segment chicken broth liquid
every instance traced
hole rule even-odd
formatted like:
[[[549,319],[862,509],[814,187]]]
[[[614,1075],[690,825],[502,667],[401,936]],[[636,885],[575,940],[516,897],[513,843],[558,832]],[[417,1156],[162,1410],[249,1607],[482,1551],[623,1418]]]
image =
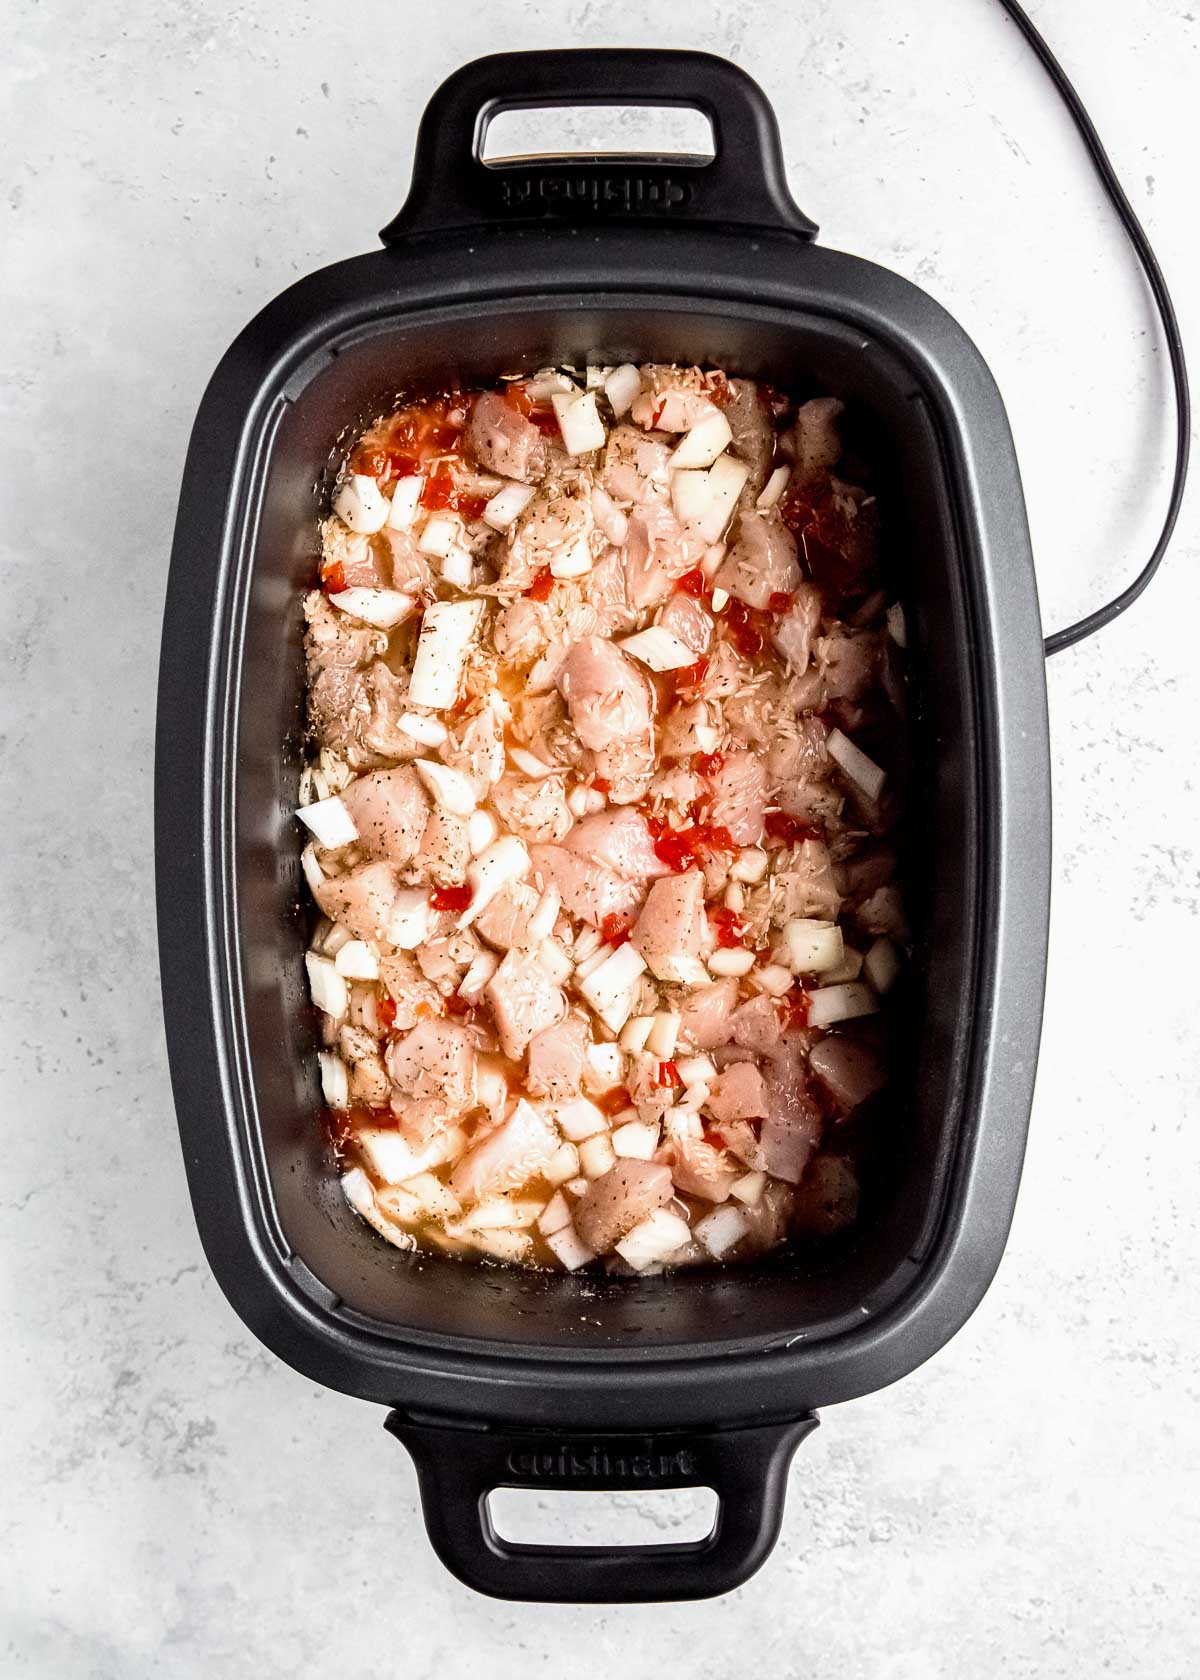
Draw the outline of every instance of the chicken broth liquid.
[[[402,407],[373,424],[348,452],[321,536],[320,584],[304,600],[312,756],[300,780],[304,875],[321,914],[305,962],[321,1029],[320,1078],[347,1202],[391,1244],[529,1266],[635,1272],[752,1258],[794,1239],[827,1238],[855,1221],[861,1159],[888,1076],[888,995],[904,971],[909,937],[893,848],[905,771],[903,614],[881,586],[878,503],[844,447],[842,403],[825,397],[794,405],[773,389],[715,371],[653,365],[556,370]]]

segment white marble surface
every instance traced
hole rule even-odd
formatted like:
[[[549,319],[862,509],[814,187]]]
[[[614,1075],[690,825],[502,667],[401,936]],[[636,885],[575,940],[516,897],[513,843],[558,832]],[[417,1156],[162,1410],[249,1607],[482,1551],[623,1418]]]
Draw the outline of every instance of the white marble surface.
[[[1025,1182],[1007,1257],[984,1306],[948,1349],[895,1389],[832,1411],[796,1461],[783,1541],[762,1574],[727,1600],[691,1607],[541,1611],[475,1599],[440,1570],[424,1541],[410,1465],[367,1406],[315,1389],[265,1354],[221,1299],[199,1252],[179,1159],[159,1019],[151,895],[150,767],[158,625],[178,479],[191,417],[211,366],[245,317],[298,274],[368,245],[401,198],[420,104],[445,71],[477,52],[558,42],[691,44],[731,55],[761,80],[781,115],[793,188],[831,242],[898,268],[944,301],[980,343],[1006,393],[1024,471],[1048,625],[1062,624],[1125,577],[1153,535],[1167,443],[1162,357],[1128,253],[1041,74],[991,0],[815,0],[795,9],[756,0],[646,0],[623,22],[613,6],[461,0],[454,6],[170,3],[13,0],[4,54],[3,571],[4,994],[0,1366],[0,1671],[7,1680],[126,1680],[402,1674],[729,1676],[742,1670],[816,1679],[1194,1675],[1200,1665],[1200,1419],[1197,1408],[1198,1155],[1196,618],[1200,608],[1196,494],[1160,584],[1137,613],[1051,669],[1057,823],[1053,947],[1043,1060]],[[1195,186],[1200,20],[1185,0],[1042,0],[1036,12],[1085,92],[1200,344]]]

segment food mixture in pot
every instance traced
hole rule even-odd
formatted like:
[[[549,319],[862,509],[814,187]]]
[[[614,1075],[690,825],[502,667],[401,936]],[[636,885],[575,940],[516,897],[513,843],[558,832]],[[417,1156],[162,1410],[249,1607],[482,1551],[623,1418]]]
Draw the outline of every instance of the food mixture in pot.
[[[305,962],[321,1029],[320,1078],[347,1201],[391,1243],[538,1267],[633,1272],[742,1259],[842,1230],[857,1217],[860,1165],[887,1102],[890,993],[904,970],[909,937],[894,851],[906,766],[903,615],[881,584],[878,505],[835,398],[793,403],[770,387],[698,368],[630,365],[553,370],[395,408],[354,442],[321,530],[320,586],[304,599],[313,757],[302,774],[303,872],[321,913]]]

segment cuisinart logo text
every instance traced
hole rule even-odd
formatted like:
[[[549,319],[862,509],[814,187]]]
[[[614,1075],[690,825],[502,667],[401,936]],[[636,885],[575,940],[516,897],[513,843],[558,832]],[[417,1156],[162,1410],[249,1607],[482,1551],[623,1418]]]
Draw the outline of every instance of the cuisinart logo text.
[[[506,173],[499,180],[501,202],[509,209],[526,208],[535,203],[562,204],[602,211],[608,210],[660,212],[673,210],[689,201],[693,192],[690,185],[668,176],[653,176],[622,171],[597,170],[593,171]]]
[[[647,1481],[697,1475],[699,1468],[697,1457],[690,1449],[656,1452],[648,1442],[647,1450],[639,1453],[625,1453],[597,1445],[586,1447],[562,1445],[545,1448],[512,1449],[506,1463],[513,1474],[535,1480],[616,1479]]]

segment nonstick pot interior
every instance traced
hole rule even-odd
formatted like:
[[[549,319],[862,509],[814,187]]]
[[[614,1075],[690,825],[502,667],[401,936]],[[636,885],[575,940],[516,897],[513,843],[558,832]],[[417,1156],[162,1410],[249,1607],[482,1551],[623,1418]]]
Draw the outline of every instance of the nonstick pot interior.
[[[257,509],[233,579],[234,701],[225,789],[233,835],[232,975],[244,1028],[241,1071],[254,1137],[273,1199],[274,1235],[324,1309],[377,1335],[557,1350],[582,1359],[642,1358],[828,1338],[897,1300],[915,1280],[937,1229],[957,1144],[971,1122],[969,1090],[982,1027],[977,1011],[977,958],[988,931],[987,765],[981,759],[971,557],[962,550],[961,495],[917,373],[889,348],[826,316],[736,306],[670,303],[628,295],[431,311],[379,323],[315,355],[291,382],[256,470]],[[346,1209],[323,1135],[302,960],[307,925],[294,814],[303,743],[302,595],[316,577],[317,519],[338,443],[397,395],[492,382],[502,372],[588,359],[699,362],[765,380],[801,395],[832,392],[851,402],[881,464],[888,564],[907,613],[912,648],[916,826],[908,861],[918,926],[918,957],[906,1008],[909,1047],[858,1233],[821,1262],[797,1253],[751,1266],[632,1281],[543,1275],[396,1252]]]

